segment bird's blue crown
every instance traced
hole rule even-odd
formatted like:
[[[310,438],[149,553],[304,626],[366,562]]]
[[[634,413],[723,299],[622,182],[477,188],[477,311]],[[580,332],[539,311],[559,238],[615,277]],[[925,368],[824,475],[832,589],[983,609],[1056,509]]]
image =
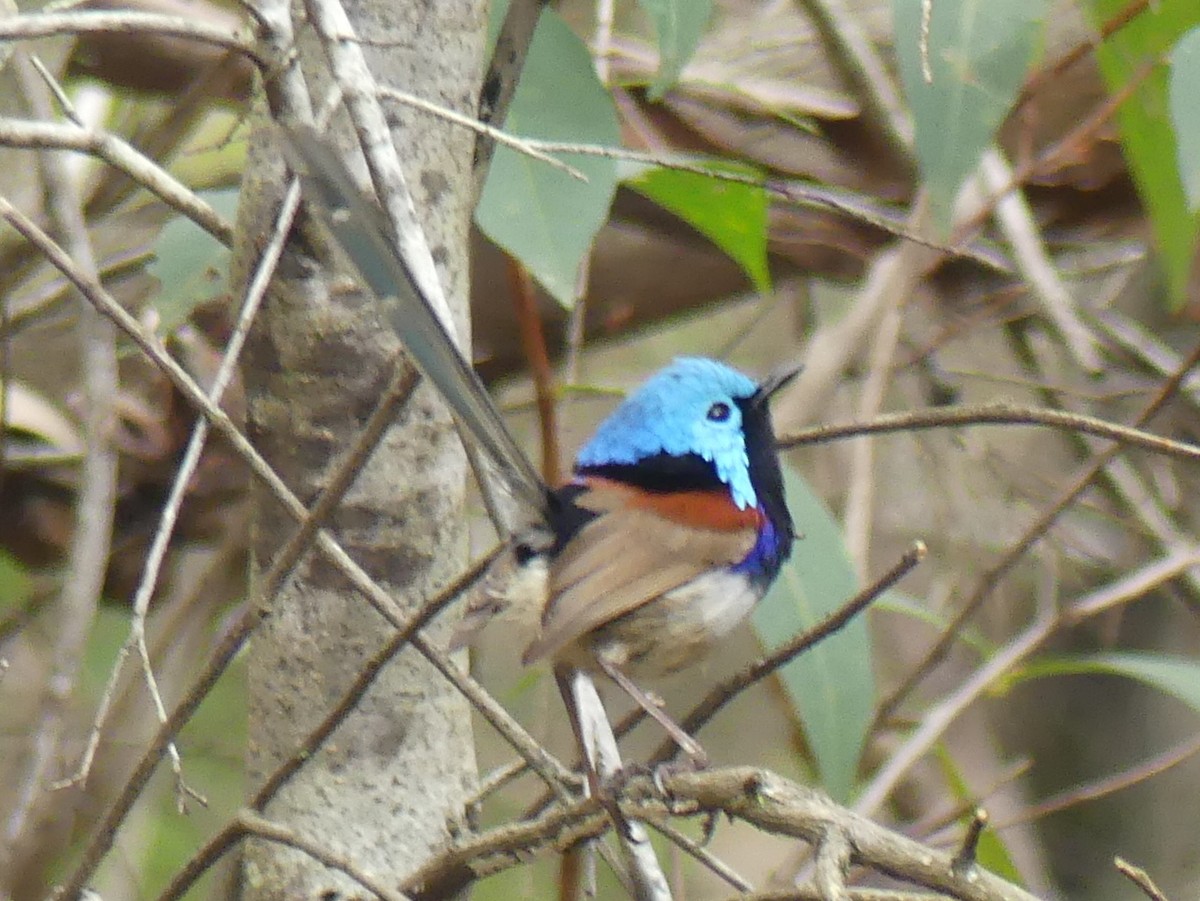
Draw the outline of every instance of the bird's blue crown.
[[[723,364],[704,358],[678,358],[642,385],[605,420],[577,456],[576,465],[581,468],[634,464],[660,454],[675,456],[693,454],[712,464],[720,480],[729,487],[733,500],[740,509],[759,506],[750,475],[749,457],[743,428],[741,404],[756,393],[759,386],[747,376]]]

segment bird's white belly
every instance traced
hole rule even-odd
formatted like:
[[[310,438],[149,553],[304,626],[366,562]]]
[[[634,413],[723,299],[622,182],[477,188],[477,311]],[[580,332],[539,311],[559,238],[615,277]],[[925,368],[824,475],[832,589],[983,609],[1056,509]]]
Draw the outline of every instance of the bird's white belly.
[[[729,633],[746,617],[762,594],[744,574],[718,571],[706,574],[647,603],[595,632],[592,644],[593,652],[603,656],[616,665],[636,673],[661,674],[680,670],[704,656],[714,644]]]
[[[710,640],[724,637],[746,617],[760,598],[760,594],[743,574],[721,571],[708,573],[666,594],[665,599],[674,610],[674,615],[709,636]]]

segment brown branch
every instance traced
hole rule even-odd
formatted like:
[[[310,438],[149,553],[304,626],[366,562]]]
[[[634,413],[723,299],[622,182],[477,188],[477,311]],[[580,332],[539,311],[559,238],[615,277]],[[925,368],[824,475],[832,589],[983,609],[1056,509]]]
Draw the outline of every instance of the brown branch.
[[[383,901],[407,901],[406,896],[384,884],[376,877],[363,871],[348,855],[335,852],[323,844],[303,836],[254,812],[243,810],[238,816],[236,822],[244,838],[252,836],[293,848],[311,857],[328,868],[341,872]]]
[[[543,478],[548,485],[558,485],[560,478],[560,456],[557,439],[557,425],[554,378],[541,321],[537,310],[535,285],[527,269],[514,257],[506,257],[506,268],[522,345],[533,379],[541,440],[541,468]]]
[[[818,898],[829,901],[829,890],[840,882],[834,874],[851,863],[963,901],[1035,901],[1034,896],[977,866],[967,874],[954,871],[952,855],[927,847],[837,805],[819,790],[798,785],[768,771],[745,766],[666,776],[663,783],[670,799],[666,810],[650,778],[631,779],[621,800],[621,811],[631,819],[656,822],[666,814],[690,816],[716,811],[745,821],[771,834],[794,837],[828,850],[822,887],[809,887],[788,893],[750,895],[755,898]],[[595,800],[588,799],[549,812],[535,820],[502,826],[447,851],[404,880],[401,889],[413,899],[445,897],[475,880],[522,864],[534,857],[564,850],[603,832],[609,821]],[[910,900],[918,895],[888,893],[877,895],[843,887],[840,898]]]
[[[1056,83],[1057,78],[1097,48],[1101,42],[1119,31],[1150,7],[1152,0],[1134,0],[1099,26],[1098,33],[1098,40],[1090,37],[1064,52],[1058,59],[1029,76],[1009,114],[1011,116],[1021,110],[1024,105],[1033,99],[1043,88]]]
[[[946,406],[880,415],[869,421],[863,422],[816,426],[782,436],[776,444],[781,449],[791,449],[804,445],[823,443],[868,435],[981,425],[1013,425],[1038,426],[1112,439],[1121,444],[1180,459],[1200,462],[1200,446],[1165,438],[1140,429],[1089,416],[1046,408],[1024,407],[1002,402],[962,406]]]

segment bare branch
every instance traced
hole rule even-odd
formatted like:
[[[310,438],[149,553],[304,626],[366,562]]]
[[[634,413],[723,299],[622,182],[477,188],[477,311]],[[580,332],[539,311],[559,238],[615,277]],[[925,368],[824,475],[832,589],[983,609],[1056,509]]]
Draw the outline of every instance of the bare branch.
[[[997,831],[1030,822],[1083,803],[1105,797],[1158,775],[1200,753],[1200,737],[1195,736],[1153,757],[1117,772],[1083,784],[1073,786],[1062,792],[1033,804],[994,826]]]
[[[72,124],[0,118],[0,145],[16,148],[73,150],[94,155],[125,174],[176,211],[190,218],[224,245],[231,245],[233,238],[233,229],[211,206],[158,165],[119,137],[104,131]]]
[[[771,834],[791,836],[826,849],[821,886],[777,893],[763,892],[746,896],[752,898],[795,898],[829,900],[831,895],[856,901],[910,901],[934,896],[847,888],[835,873],[844,871],[849,862],[962,901],[1035,901],[1034,896],[977,866],[965,875],[954,871],[951,855],[927,847],[839,806],[818,790],[798,785],[768,771],[745,766],[666,776],[664,780],[672,814],[689,816],[714,810],[745,821]],[[590,799],[551,811],[536,819],[497,828],[448,850],[403,880],[402,891],[429,897],[446,897],[473,881],[523,863],[531,856],[560,852],[604,831],[608,820],[595,801]],[[651,778],[631,779],[621,802],[622,813],[633,820],[658,821],[666,812]]]
[[[1160,890],[1146,871],[1127,862],[1117,856],[1114,860],[1114,866],[1140,889],[1153,901],[1169,901],[1166,895]]]
[[[860,813],[869,814],[878,809],[903,776],[945,733],[951,723],[992,685],[1040,648],[1063,624],[1072,624],[1111,606],[1137,598],[1166,579],[1178,574],[1198,559],[1200,548],[1195,548],[1191,557],[1173,556],[1174,569],[1167,569],[1157,560],[1135,573],[1079,597],[1053,616],[1041,616],[997,651],[972,674],[961,681],[960,686],[926,711],[918,725],[894,751],[861,792],[853,808]],[[1096,598],[1104,598],[1104,604],[1096,604]]]
[[[393,87],[379,86],[378,91],[379,98],[393,101],[428,113],[444,120],[468,129],[496,143],[501,144],[564,173],[579,181],[588,182],[587,176],[579,170],[546,153],[539,150],[524,139],[511,135],[496,127],[489,125],[440,105]]]
[[[941,406],[928,409],[884,414],[865,422],[824,425],[804,429],[780,437],[776,446],[786,449],[867,435],[981,425],[1015,425],[1040,426],[1108,438],[1129,446],[1180,459],[1200,462],[1200,447],[1153,434],[1140,429],[1085,415],[1046,408],[1024,407],[1001,402],[963,406]]]
[[[338,853],[323,845],[269,820],[254,811],[243,810],[215,836],[209,840],[199,852],[158,897],[157,901],[174,901],[182,896],[191,885],[239,843],[249,838],[257,838],[286,845],[307,854],[325,866],[343,873],[374,895],[386,901],[407,901],[407,896],[387,885],[377,877],[364,871],[347,855]]]

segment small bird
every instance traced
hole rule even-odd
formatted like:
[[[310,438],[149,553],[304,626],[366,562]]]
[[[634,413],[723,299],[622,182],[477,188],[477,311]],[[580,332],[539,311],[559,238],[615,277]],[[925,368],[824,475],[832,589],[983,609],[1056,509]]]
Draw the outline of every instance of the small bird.
[[[661,724],[697,765],[707,761],[703,751],[631,678],[673,672],[691,665],[745,618],[775,578],[793,548],[793,524],[787,508],[768,400],[799,371],[794,369],[759,383],[721,362],[695,357],[679,358],[649,379],[615,409],[578,453],[570,482],[556,489],[545,485],[507,430],[477,375],[461,356],[389,239],[378,208],[361,195],[337,154],[313,132],[292,131],[291,145],[307,173],[304,195],[326,209],[329,227],[367,284],[386,305],[398,298],[392,319],[407,347],[529,512],[530,525],[514,537],[511,563],[517,572],[504,600],[526,604],[531,594],[540,610],[540,632],[524,653],[524,663],[551,660],[562,688],[566,672],[581,670],[606,674]]]

